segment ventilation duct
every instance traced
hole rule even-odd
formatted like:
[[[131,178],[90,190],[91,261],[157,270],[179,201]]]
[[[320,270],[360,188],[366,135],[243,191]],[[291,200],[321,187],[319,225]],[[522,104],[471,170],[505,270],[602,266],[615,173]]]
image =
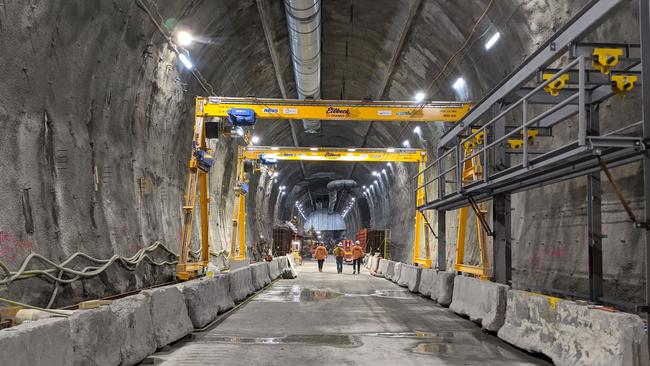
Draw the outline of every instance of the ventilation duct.
[[[329,193],[329,200],[328,213],[331,214],[334,212],[335,204],[336,206],[337,194],[338,190],[347,189],[352,189],[358,186],[356,181],[348,179],[344,180],[336,180],[332,181],[327,184],[327,188]]]
[[[320,9],[320,0],[284,0],[288,28],[288,32],[297,91],[299,99],[320,99],[320,66],[321,62],[320,47],[321,20]],[[320,120],[303,120],[303,126],[306,133],[316,133],[320,128]]]

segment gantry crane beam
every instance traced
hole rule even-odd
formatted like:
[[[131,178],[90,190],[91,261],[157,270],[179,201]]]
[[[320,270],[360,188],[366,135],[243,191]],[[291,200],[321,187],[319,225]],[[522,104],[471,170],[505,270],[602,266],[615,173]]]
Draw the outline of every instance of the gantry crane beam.
[[[232,109],[249,109],[254,111],[257,119],[277,119],[298,120],[302,119],[352,121],[390,121],[413,122],[457,122],[467,114],[472,104],[465,102],[430,102],[422,103],[406,101],[401,102],[383,101],[351,101],[329,100],[297,100],[285,99],[208,97],[203,99],[204,108],[197,112],[197,117],[228,117],[228,112]]]
[[[247,147],[243,149],[241,158],[251,160],[257,160],[261,158],[268,159],[273,159],[285,161],[317,161],[340,162],[401,162],[414,163],[426,160],[426,151],[417,149],[410,149],[384,148],[380,149],[372,148],[359,148],[355,149],[339,148],[311,148],[289,147],[268,147],[256,146],[254,147]]]

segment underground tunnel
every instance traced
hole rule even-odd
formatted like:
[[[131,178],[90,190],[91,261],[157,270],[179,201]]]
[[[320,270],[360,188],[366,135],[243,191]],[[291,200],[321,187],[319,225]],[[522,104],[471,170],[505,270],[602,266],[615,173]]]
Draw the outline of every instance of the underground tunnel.
[[[650,156],[646,150],[650,132],[650,78],[641,69],[650,58],[650,6],[647,0],[222,0],[218,1],[122,0],[7,0],[0,9],[0,365],[285,364],[649,365],[647,323],[650,310]]]

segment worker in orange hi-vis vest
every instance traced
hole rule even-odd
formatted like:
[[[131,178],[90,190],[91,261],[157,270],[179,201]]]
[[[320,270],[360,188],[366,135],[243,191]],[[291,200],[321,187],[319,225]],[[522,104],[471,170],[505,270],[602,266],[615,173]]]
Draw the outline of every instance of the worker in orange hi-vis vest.
[[[360,241],[359,243],[358,239],[352,249],[353,265],[353,274],[359,274],[360,272],[361,264],[364,254],[363,250],[360,245]]]
[[[340,241],[336,247],[335,247],[333,251],[333,255],[335,256],[337,268],[337,273],[342,273],[343,269],[344,254],[345,254]]]
[[[324,260],[327,258],[327,250],[323,244],[324,243],[319,243],[319,245],[316,249],[315,252],[315,256],[318,262],[318,266],[319,272],[322,272]]]

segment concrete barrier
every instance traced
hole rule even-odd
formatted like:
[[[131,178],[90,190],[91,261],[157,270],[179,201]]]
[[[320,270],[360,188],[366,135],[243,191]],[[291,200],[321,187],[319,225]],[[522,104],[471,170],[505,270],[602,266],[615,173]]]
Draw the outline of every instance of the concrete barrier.
[[[259,262],[251,265],[252,284],[253,284],[255,290],[259,290],[271,282],[269,271],[269,262]]]
[[[432,269],[422,269],[420,276],[420,281],[418,291],[422,296],[431,297],[431,290],[434,285],[435,277],[434,277],[436,270]]]
[[[469,277],[461,276],[455,276],[454,280],[452,300],[450,305],[450,309],[458,314],[467,315],[471,320],[481,324],[484,329],[492,331],[498,331],[504,323],[507,298],[508,287],[504,285]]]
[[[375,254],[375,255],[371,257],[371,261],[369,270],[370,270],[371,273],[377,273],[379,269],[379,266],[380,258],[378,254]]]
[[[385,259],[381,258],[380,257],[378,267],[377,274],[385,277],[388,270],[388,267],[389,261]]]
[[[84,366],[91,365],[119,365],[121,361],[120,351],[123,343],[123,332],[117,318],[109,306],[103,306],[98,308],[89,310],[78,310],[68,318],[73,350],[72,365]],[[35,342],[34,346],[39,346]]]
[[[397,282],[399,286],[407,287],[410,292],[418,292],[421,274],[422,268],[407,264],[402,264],[400,276]]]
[[[229,289],[231,297],[236,304],[242,301],[247,297],[254,292],[254,289],[252,281],[252,273],[250,267],[244,267],[238,269],[234,271],[229,272]]]
[[[51,318],[22,324],[12,328],[0,330],[0,365],[25,366],[66,366],[72,364],[73,352],[69,321],[63,318]]]
[[[280,277],[281,273],[282,272],[280,267],[281,265],[281,260],[278,256],[272,259],[272,260],[269,264],[269,272],[271,280],[274,280]]]
[[[510,290],[508,294],[506,317],[505,322],[498,332],[499,337],[512,344],[529,351],[541,353],[551,358],[556,365],[650,365],[643,320],[637,315],[599,310],[586,305],[579,305],[572,301],[562,300],[522,291]]]
[[[386,271],[384,274],[384,277],[389,280],[392,280],[392,278],[394,275],[395,270],[395,266],[396,262],[389,260],[387,260],[387,264]]]
[[[153,324],[153,332],[157,347],[159,348],[182,338],[193,331],[192,322],[188,314],[187,309],[183,295],[177,287],[173,286],[167,286],[143,291],[140,293],[150,298],[150,304],[151,316]]]
[[[219,301],[218,292],[219,291],[217,281],[212,278],[202,278],[189,281],[176,285],[182,293],[187,309],[188,314],[192,322],[193,328],[202,328],[211,322],[217,317],[219,309],[216,305]]]
[[[113,301],[110,307],[116,317],[123,341],[119,352],[121,360],[121,365],[128,366],[135,365],[156,351],[156,341],[154,337],[150,306],[150,298],[142,294],[138,294]]]
[[[390,279],[392,282],[396,283],[399,281],[403,264],[400,262],[395,262],[393,271],[392,275]]]
[[[452,303],[454,288],[454,283],[456,274],[452,272],[440,271],[434,271],[434,284],[431,289],[430,298],[435,301],[444,306],[448,306]]]
[[[286,261],[286,266],[283,270],[282,274],[282,278],[287,279],[293,279],[297,277],[297,272],[295,268],[296,267],[295,262],[294,256],[290,254],[285,257]]]

